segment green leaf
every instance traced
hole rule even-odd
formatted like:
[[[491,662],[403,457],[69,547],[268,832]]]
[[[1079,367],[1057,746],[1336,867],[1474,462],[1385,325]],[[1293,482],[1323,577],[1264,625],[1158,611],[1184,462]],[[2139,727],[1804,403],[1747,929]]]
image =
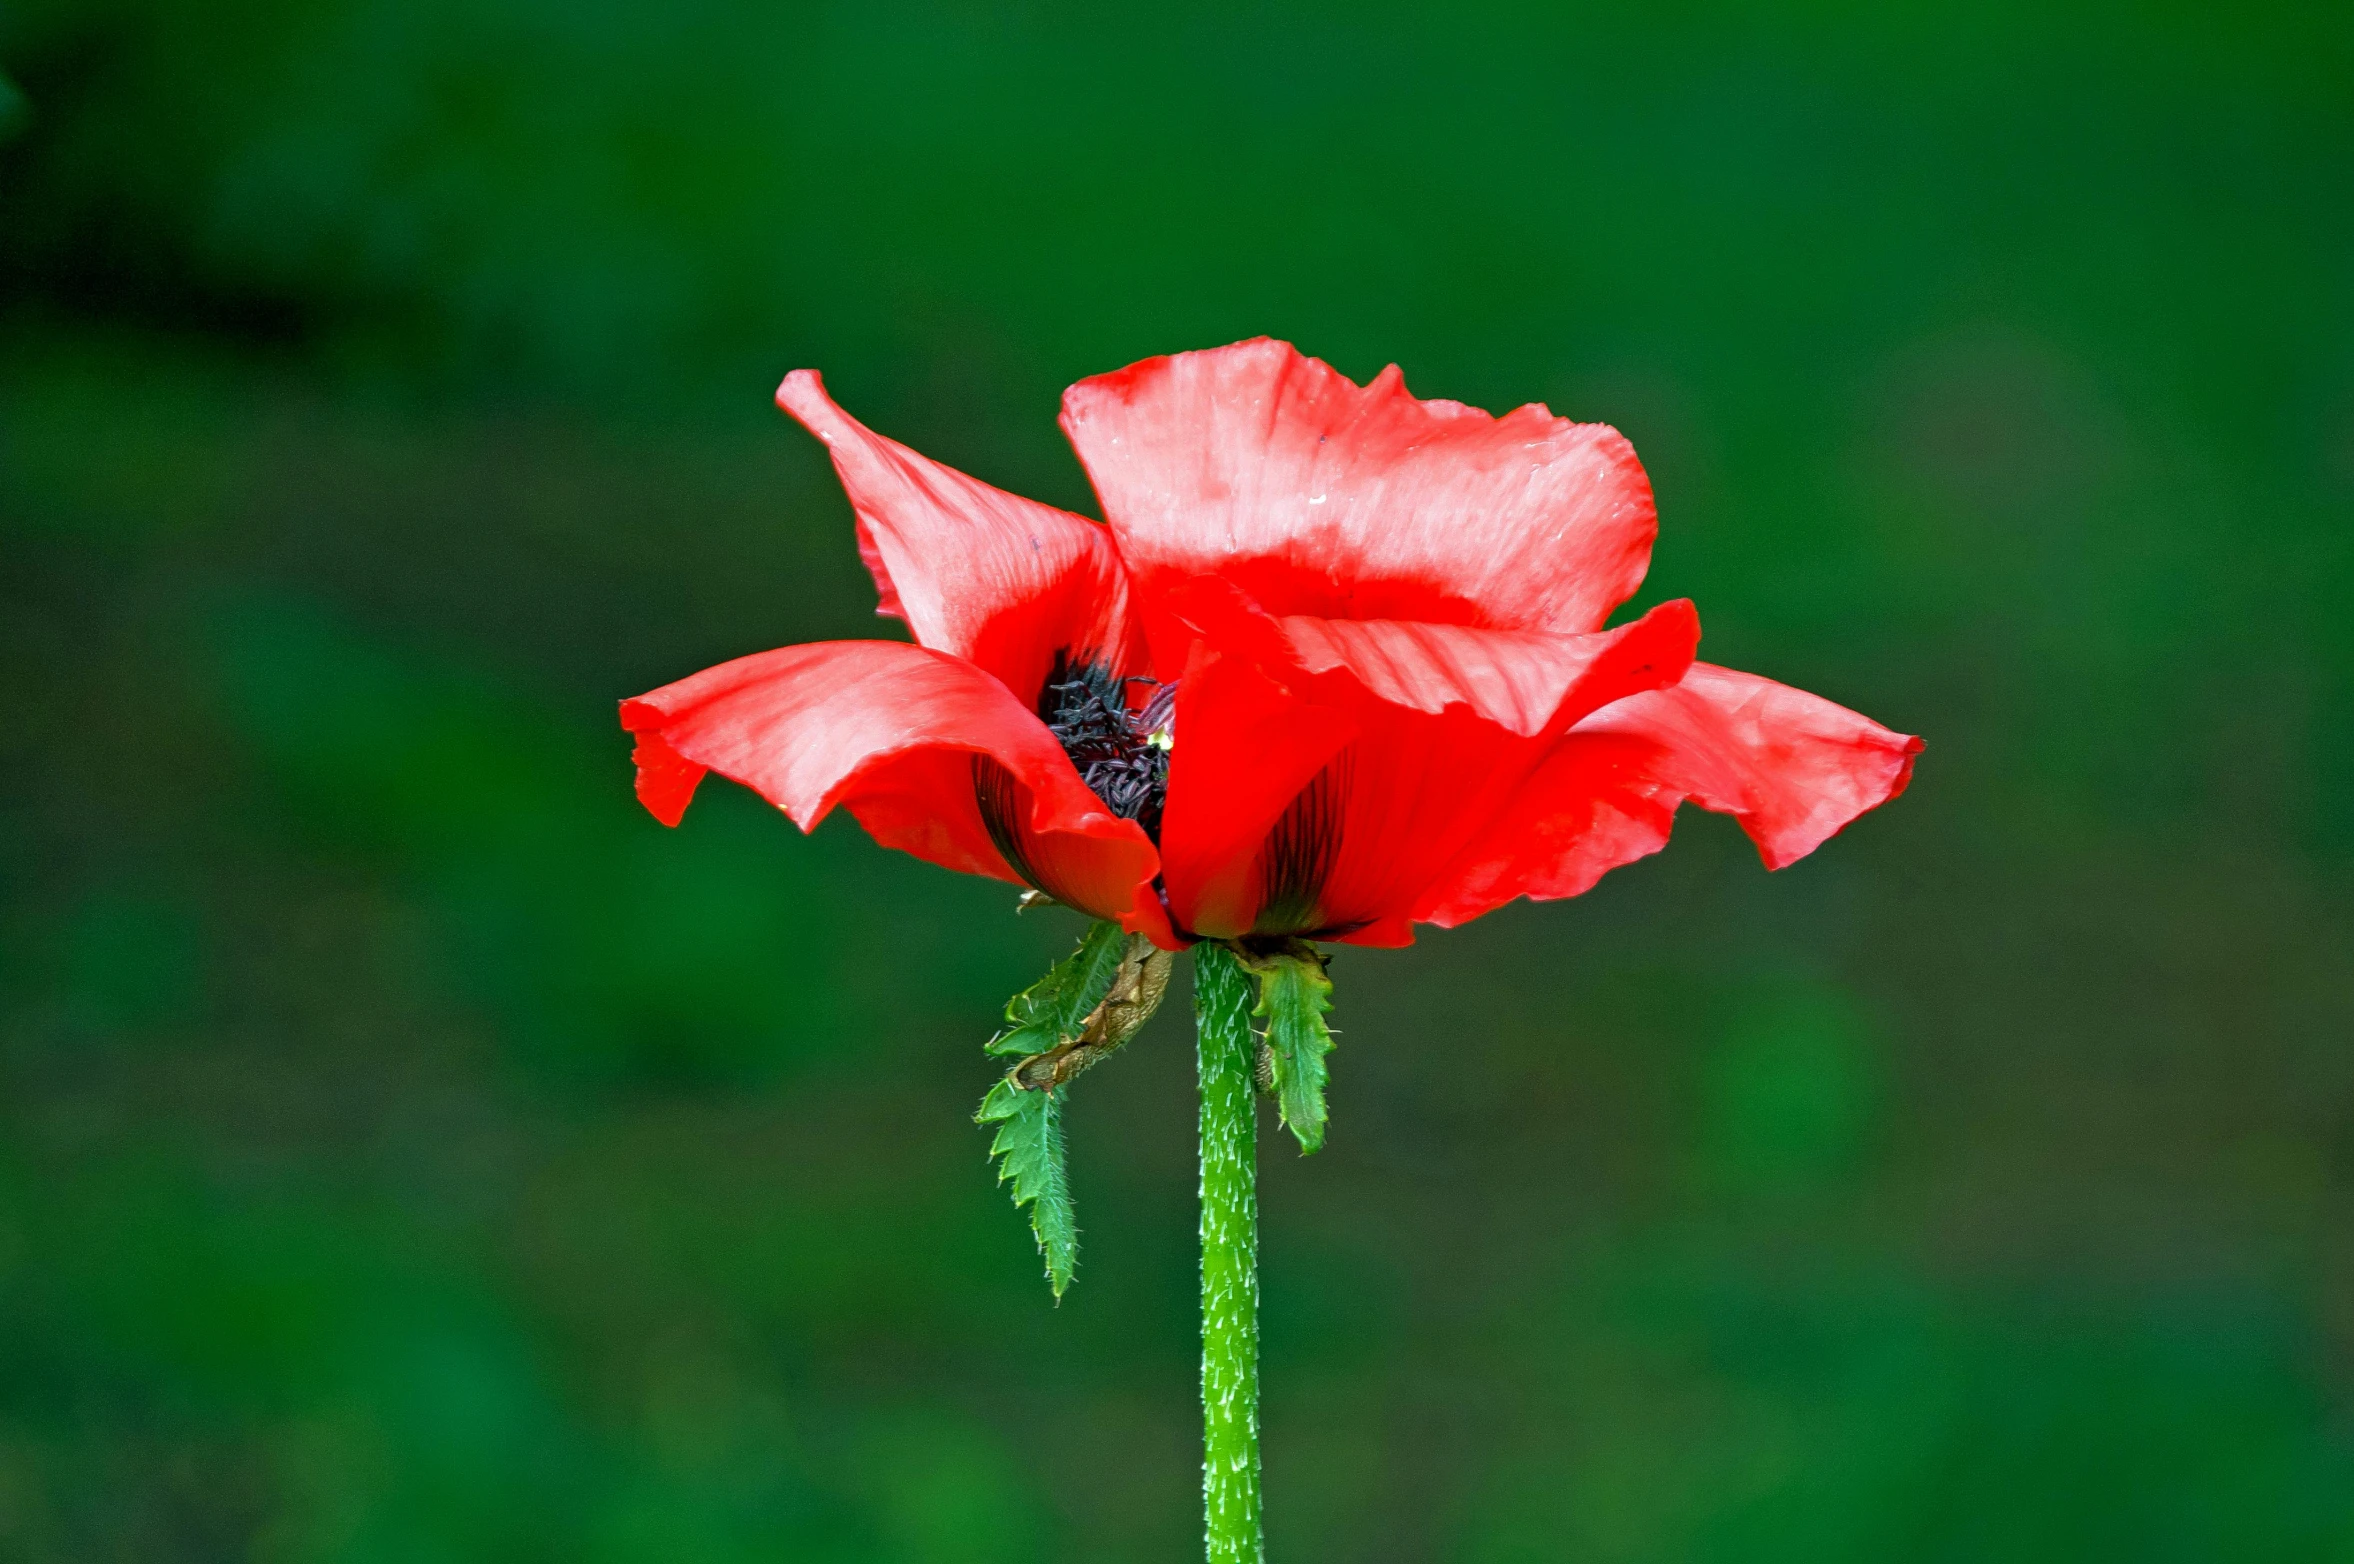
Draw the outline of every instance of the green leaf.
[[[1306,1153],[1313,1153],[1323,1145],[1328,1116],[1325,1096],[1328,1074],[1326,1056],[1334,1046],[1324,1015],[1329,1010],[1332,986],[1321,959],[1311,951],[1304,954],[1280,953],[1250,962],[1259,984],[1259,999],[1253,1015],[1264,1020],[1273,1077],[1273,1088],[1284,1124],[1292,1130]]]
[[[986,1096],[975,1121],[1000,1124],[989,1154],[999,1160],[999,1182],[1010,1182],[1016,1207],[1026,1206],[1054,1296],[1059,1300],[1072,1280],[1076,1265],[1077,1231],[1068,1185],[1060,1115],[1062,1092],[1021,1090],[1009,1079],[1001,1079]]]
[[[1059,1299],[1071,1281],[1076,1265],[1077,1232],[1068,1183],[1060,1115],[1067,1086],[1053,1091],[1020,1089],[1009,1076],[993,1085],[976,1115],[976,1122],[1001,1125],[990,1147],[1000,1182],[1010,1182],[1016,1207],[1026,1207],[1054,1294]],[[1130,937],[1114,923],[1098,921],[1083,937],[1077,949],[1034,985],[1013,997],[1005,1009],[1006,1026],[985,1046],[993,1056],[1024,1056],[1046,1052],[1080,1035],[1087,1017],[1103,1000],[1117,974]]]
[[[1006,1026],[985,1046],[990,1054],[1021,1056],[1044,1052],[1079,1034],[1087,1015],[1101,1002],[1117,972],[1129,938],[1115,923],[1098,922],[1089,930],[1074,953],[1055,966],[1044,978],[1009,1001],[1005,1011]]]

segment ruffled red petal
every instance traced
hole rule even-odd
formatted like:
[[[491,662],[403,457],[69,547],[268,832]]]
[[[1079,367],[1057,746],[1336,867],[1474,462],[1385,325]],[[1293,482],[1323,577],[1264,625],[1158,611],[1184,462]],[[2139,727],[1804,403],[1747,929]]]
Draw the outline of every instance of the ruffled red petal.
[[[1402,620],[1563,633],[1593,632],[1641,583],[1656,528],[1650,484],[1629,443],[1607,426],[1569,422],[1531,404],[1500,418],[1453,402],[1412,398],[1393,365],[1364,388],[1285,343],[1265,340],[1153,359],[1073,385],[1065,394],[1061,423],[1085,464],[1148,612],[1155,596],[1190,576],[1220,574],[1276,615]]]
[[[621,724],[638,735],[639,796],[666,824],[676,824],[704,770],[716,771],[754,789],[808,830],[841,804],[881,843],[955,870],[1034,885],[1058,900],[1175,946],[1154,882],[1159,856],[1140,826],[1113,815],[1085,785],[1043,723],[996,678],[958,657],[901,643],[835,642],[797,646],[736,659],[622,704]]]
[[[777,402],[827,444],[856,516],[860,553],[876,580],[882,613],[905,619],[919,644],[959,656],[996,675],[1022,699],[1034,703],[1057,650],[1125,673],[1142,665],[1142,642],[1129,613],[1129,585],[1112,539],[1100,523],[994,488],[868,430],[829,399],[817,372],[800,369],[784,379]]]
[[[1581,894],[1609,870],[1664,847],[1676,806],[1685,799],[1737,817],[1769,868],[1781,868],[1810,852],[1852,819],[1903,792],[1922,744],[1822,698],[1752,675],[1696,662],[1680,684],[1619,700],[1578,724],[1415,909],[1413,919],[1453,927],[1519,896],[1548,899]]]
[[[1670,603],[1618,631],[1570,636],[1393,622],[1250,618],[1237,604],[1197,590],[1176,599],[1205,634],[1179,688],[1169,805],[1162,836],[1169,904],[1181,925],[1207,935],[1294,933],[1402,944],[1414,903],[1574,722],[1607,703],[1681,678],[1697,641],[1698,623],[1689,603]]]

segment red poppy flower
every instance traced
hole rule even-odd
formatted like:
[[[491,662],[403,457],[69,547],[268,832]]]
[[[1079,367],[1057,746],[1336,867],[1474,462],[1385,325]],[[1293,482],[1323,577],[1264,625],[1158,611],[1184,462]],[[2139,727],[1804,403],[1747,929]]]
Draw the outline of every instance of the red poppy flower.
[[[1069,388],[1061,417],[1105,509],[1101,523],[994,489],[867,430],[834,405],[811,370],[788,376],[777,400],[831,448],[886,615],[904,619],[915,642],[821,642],[740,658],[623,704],[647,808],[675,825],[707,769],[752,786],[808,830],[840,804],[880,842],[950,868],[1018,883],[1173,948],[1189,938],[1290,935],[1377,945],[1408,943],[1415,921],[1453,927],[1513,899],[1574,896],[1612,868],[1663,847],[1680,801],[1735,815],[1772,868],[1791,862],[1906,785],[1919,743],[1809,693],[1693,660],[1699,625],[1691,603],[1671,602],[1612,630],[1603,621],[1642,581],[1656,524],[1648,478],[1621,435],[1526,406],[1504,416],[1409,396],[1394,365],[1364,387],[1282,343],[1262,340],[1147,361]]]

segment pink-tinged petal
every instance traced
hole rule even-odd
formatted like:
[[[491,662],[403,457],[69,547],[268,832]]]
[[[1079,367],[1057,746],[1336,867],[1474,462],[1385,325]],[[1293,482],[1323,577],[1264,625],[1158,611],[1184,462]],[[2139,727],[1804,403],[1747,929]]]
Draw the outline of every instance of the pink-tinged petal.
[[[1862,813],[1896,797],[1907,787],[1922,740],[1892,731],[1826,699],[1761,677],[1698,662],[1678,685],[1630,699],[1596,713],[1577,731],[1621,734],[1658,741],[1678,757],[1672,780],[1693,800],[1708,810],[1736,815],[1769,869],[1779,869],[1806,855]]]
[[[1687,599],[1660,606],[1620,631],[1580,635],[1485,630],[1405,621],[1356,621],[1287,616],[1279,622],[1300,662],[1311,675],[1344,670],[1376,701],[1432,715],[1456,705],[1523,738],[1561,728],[1625,693],[1673,684],[1690,664],[1699,636],[1696,609]],[[1563,709],[1573,690],[1582,703]]]
[[[1678,685],[1628,697],[1596,712],[1569,732],[1483,835],[1463,852],[1415,910],[1414,919],[1453,927],[1522,895],[1541,900],[1581,894],[1609,870],[1664,847],[1675,808],[1685,799],[1737,817],[1769,868],[1781,868],[1805,855],[1857,816],[1899,795],[1908,783],[1921,740],[1891,731],[1825,699],[1752,675],[1697,662]]]
[[[1657,525],[1650,484],[1630,445],[1608,426],[1572,423],[1533,403],[1499,418],[1454,402],[1412,398],[1394,365],[1364,387],[1282,342],[1264,339],[1151,360],[1070,387],[1061,422],[1089,473],[1141,596],[1149,597],[1192,575],[1222,574],[1275,615],[1407,620],[1562,633],[1592,632],[1642,581]]]
[[[1102,524],[1000,490],[931,460],[864,427],[830,400],[816,371],[799,370],[785,378],[777,402],[827,445],[856,515],[860,553],[876,580],[882,613],[905,619],[919,644],[962,657],[996,675],[1023,700],[1034,702],[1057,651],[1124,671],[1141,666],[1142,642],[1129,613],[1129,585],[1112,539]]]
[[[704,769],[748,785],[809,831],[841,804],[881,843],[955,870],[1034,885],[1056,899],[1174,946],[1154,881],[1159,857],[1141,827],[1112,815],[1082,781],[1040,720],[995,677],[954,656],[901,643],[833,642],[789,647],[728,662],[621,705],[622,725],[639,736],[640,794],[657,817],[675,825]]]
[[[1631,693],[1674,683],[1689,666],[1699,627],[1689,603],[1672,603],[1619,630],[1572,637],[1399,623],[1260,618],[1258,629],[1215,594],[1195,594],[1186,608],[1218,637],[1201,643],[1180,687],[1164,857],[1171,908],[1181,924],[1204,934],[1313,934],[1365,943],[1405,943],[1407,916],[1428,886],[1509,798],[1572,722]]]

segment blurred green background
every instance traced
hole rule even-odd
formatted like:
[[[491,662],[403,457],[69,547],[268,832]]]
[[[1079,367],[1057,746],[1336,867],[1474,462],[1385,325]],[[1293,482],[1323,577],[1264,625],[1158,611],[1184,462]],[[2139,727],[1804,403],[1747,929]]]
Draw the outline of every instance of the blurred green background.
[[[830,825],[812,839],[722,784],[671,834],[636,809],[614,701],[725,658],[808,637],[883,634],[822,452],[767,404],[783,370],[815,364],[861,418],[985,479],[1091,511],[1053,417],[1063,384],[1149,354],[1271,332],[1363,378],[1395,358],[1418,393],[1616,422],[1649,462],[1664,523],[1648,600],[1695,596],[1712,658],[1815,688],[1931,743],[1910,795],[1772,877],[1727,822],[1687,812],[1673,848],[1572,903],[1517,907],[1404,952],[1341,954],[1333,1141],[1312,1161],[1267,1142],[1265,1287],[1271,1549],[1283,1561],[2354,1560],[2354,22],[2343,7],[1785,5],[1415,6],[312,0],[31,2],[0,10],[0,928],[0,1557],[38,1561],[1176,1561],[1196,1556],[1190,1047],[1177,1004],[1073,1108],[1083,1278],[1058,1310],[972,1126],[994,1012],[1078,931]]]

